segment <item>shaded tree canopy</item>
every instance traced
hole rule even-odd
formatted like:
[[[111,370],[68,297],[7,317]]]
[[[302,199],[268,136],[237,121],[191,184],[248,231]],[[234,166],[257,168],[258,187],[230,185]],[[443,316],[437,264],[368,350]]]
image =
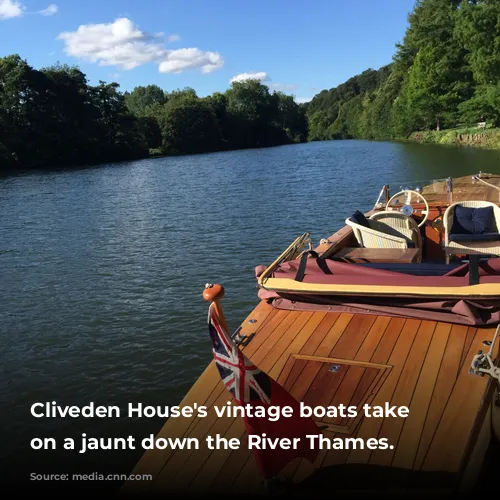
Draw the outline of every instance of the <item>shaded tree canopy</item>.
[[[136,87],[132,92],[124,92],[125,102],[129,111],[136,116],[147,116],[151,110],[156,105],[163,105],[167,99],[165,92],[159,87],[155,85],[149,85],[145,87],[141,86]]]
[[[152,150],[160,154],[183,154],[268,146],[304,141],[307,137],[307,124],[305,112],[291,97],[280,93],[270,93],[269,88],[255,80],[235,83],[224,93],[217,92],[201,99],[192,87],[166,92],[156,85],[140,86],[130,92],[120,93],[118,84],[101,82],[97,85],[90,85],[85,76],[78,68],[62,65],[36,70],[17,55],[0,58],[0,167],[29,167],[62,166],[134,159],[147,156]]]
[[[36,71],[17,55],[0,58],[0,166],[5,167],[37,167],[70,165],[122,160],[144,157],[148,151],[141,137],[137,121],[127,110],[123,95],[119,92],[117,83],[108,84],[101,82],[96,86],[89,85],[84,74],[76,68],[58,65]]]

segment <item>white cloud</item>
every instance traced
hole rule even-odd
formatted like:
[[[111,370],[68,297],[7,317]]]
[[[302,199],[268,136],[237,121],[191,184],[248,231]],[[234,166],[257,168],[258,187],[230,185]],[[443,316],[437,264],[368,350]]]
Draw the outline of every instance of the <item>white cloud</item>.
[[[298,87],[298,85],[294,84],[274,83],[273,82],[270,86],[274,89],[280,91],[286,92],[287,91],[291,91],[289,92],[296,90]]]
[[[167,41],[171,43],[173,42],[180,41],[181,39],[181,37],[177,34],[171,34],[167,36]]]
[[[8,19],[22,16],[24,8],[22,4],[15,0],[0,0],[0,20],[4,20]]]
[[[118,73],[112,73],[108,75],[109,78],[113,80],[117,80],[119,79],[121,75]]]
[[[187,69],[193,69],[200,68],[202,73],[208,73],[222,67],[223,65],[223,60],[219,53],[215,52],[204,52],[196,48],[185,48],[166,52],[166,56],[159,66],[160,73],[180,73]]]
[[[294,97],[295,102],[299,103],[297,104],[305,103],[311,101],[312,97]]]
[[[167,50],[158,34],[153,36],[141,31],[129,18],[119,18],[112,23],[83,25],[79,26],[77,30],[72,32],[63,32],[57,38],[65,41],[65,54],[84,60],[99,64],[101,66],[116,66],[125,70],[129,70],[141,65],[151,62],[159,63],[159,72],[164,73],[179,73],[187,69],[200,69],[202,73],[207,73],[223,66],[224,61],[218,52],[206,52],[196,48],[190,48],[174,50]]]
[[[0,20],[4,20],[23,16],[25,13],[30,14],[39,14],[45,16],[51,16],[58,12],[58,8],[56,4],[51,4],[46,8],[39,11],[33,12],[27,12],[25,7],[22,3],[17,0],[0,0]]]
[[[58,6],[55,4],[50,4],[48,7],[42,10],[38,11],[38,13],[44,16],[51,16],[57,13],[58,11]]]
[[[268,81],[270,80],[269,75],[265,72],[256,72],[252,73],[242,73],[235,76],[231,79],[229,83],[237,82],[241,82],[247,80],[253,79],[261,81]]]
[[[81,59],[96,63],[102,66],[116,66],[126,69],[132,69],[142,64],[156,60],[164,55],[164,50],[161,44],[156,42],[142,32],[127,18],[121,18],[110,24],[98,24],[80,25],[75,32],[64,32],[58,35],[58,39],[65,40],[65,54]]]

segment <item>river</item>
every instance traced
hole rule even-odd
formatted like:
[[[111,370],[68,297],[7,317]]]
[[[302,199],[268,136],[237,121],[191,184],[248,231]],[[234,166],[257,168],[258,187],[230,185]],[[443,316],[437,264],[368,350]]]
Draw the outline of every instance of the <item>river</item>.
[[[212,357],[206,326],[207,305],[200,297],[206,282],[220,282],[226,287],[225,310],[233,330],[257,302],[253,267],[269,263],[298,235],[309,230],[315,243],[334,232],[353,211],[371,209],[383,184],[390,183],[393,193],[408,181],[499,171],[500,152],[418,144],[359,141],[330,141],[280,147],[158,159],[73,169],[20,172],[0,175],[0,364],[3,373],[0,382],[2,441],[0,452],[4,472],[26,478],[29,473],[42,471],[59,460],[58,469],[119,473],[128,473],[140,456],[142,450],[90,452],[78,455],[78,451],[31,451],[30,442],[33,437],[78,438],[84,431],[90,436],[146,436],[159,430],[163,420],[118,418],[89,419],[35,418],[29,413],[32,403],[54,401],[61,405],[115,405],[125,408],[127,404],[176,405]]]

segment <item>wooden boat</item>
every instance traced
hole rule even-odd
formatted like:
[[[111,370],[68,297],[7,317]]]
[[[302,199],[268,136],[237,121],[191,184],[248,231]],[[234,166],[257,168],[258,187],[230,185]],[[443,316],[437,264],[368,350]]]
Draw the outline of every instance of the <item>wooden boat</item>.
[[[499,237],[475,248],[470,239],[454,248],[450,239],[449,208],[457,204],[479,206],[489,201],[496,206],[500,200],[500,176],[483,174],[439,181],[391,196],[385,185],[373,210],[364,215],[377,221],[396,229],[407,228],[399,233],[387,230],[389,240],[368,234],[349,218],[346,225],[312,250],[308,233],[296,239],[274,263],[257,271],[260,301],[235,334],[245,355],[297,399],[311,406],[362,405],[409,407],[407,418],[327,417],[315,419],[324,436],[331,438],[387,438],[393,449],[321,449],[313,465],[302,458],[290,462],[280,474],[290,480],[287,492],[369,496],[378,493],[411,496],[437,494],[441,498],[474,493],[487,449],[498,436],[498,385],[500,370],[494,367],[499,352],[495,334],[500,320]],[[210,450],[201,444],[200,449],[157,449],[145,452],[132,474],[150,474],[154,480],[130,481],[123,485],[124,492],[155,492],[259,494],[264,492],[253,454],[247,448]],[[208,435],[244,439],[245,429],[243,418],[217,418],[212,408],[233,400],[212,361],[187,394],[179,406],[205,405],[209,408],[207,418],[170,418],[156,437],[190,437],[202,440]],[[204,297],[215,302],[223,320],[220,287],[209,287]],[[459,304],[473,304],[464,315]],[[325,264],[335,271],[325,273]]]

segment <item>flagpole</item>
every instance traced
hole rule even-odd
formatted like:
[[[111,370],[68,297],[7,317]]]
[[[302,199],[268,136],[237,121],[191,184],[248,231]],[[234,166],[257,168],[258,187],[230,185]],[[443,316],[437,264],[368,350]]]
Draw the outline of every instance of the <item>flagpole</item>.
[[[223,329],[227,332],[229,332],[229,330],[225,316],[220,302],[225,295],[225,291],[223,286],[219,284],[206,284],[205,289],[203,293],[203,297],[206,301],[211,302],[211,306],[213,306],[216,315]]]
[[[219,284],[211,284],[207,283],[203,292],[203,298],[210,303],[209,307],[213,307],[214,313],[222,328],[227,332],[229,331],[223,309],[220,301],[222,300],[225,294],[225,291],[223,286]],[[262,483],[267,493],[281,493],[285,491],[285,485],[287,485],[289,481],[285,479],[275,476],[268,478],[263,478]]]

